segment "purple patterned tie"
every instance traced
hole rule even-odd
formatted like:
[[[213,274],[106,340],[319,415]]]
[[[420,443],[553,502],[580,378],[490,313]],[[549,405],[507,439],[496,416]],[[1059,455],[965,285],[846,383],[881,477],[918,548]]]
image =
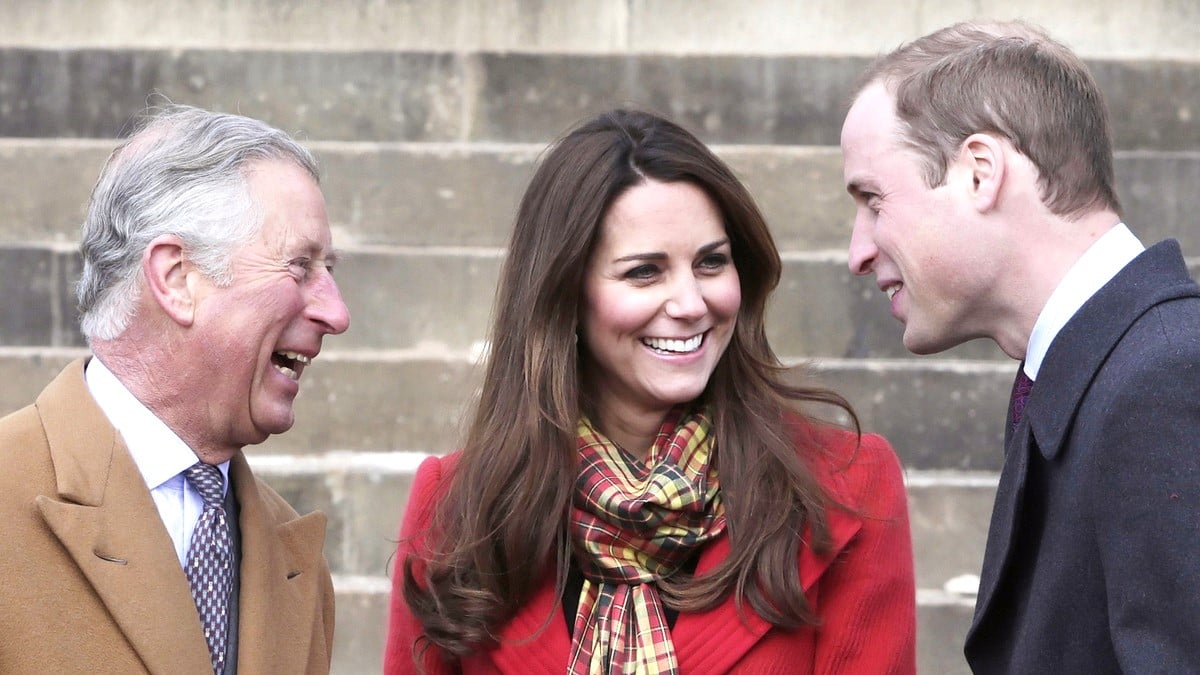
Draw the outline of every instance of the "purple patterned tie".
[[[1012,429],[1014,433],[1018,425],[1022,418],[1024,409],[1028,398],[1033,387],[1034,381],[1026,375],[1022,366],[1019,370],[1013,388],[1010,406],[1010,413],[1012,421]]]
[[[190,542],[185,570],[197,608],[211,655],[214,672],[219,675],[224,669],[228,622],[228,602],[232,584],[232,544],[226,514],[223,506],[224,478],[219,468],[210,464],[197,463],[185,471],[186,478],[202,497],[205,504],[204,511],[197,523]]]

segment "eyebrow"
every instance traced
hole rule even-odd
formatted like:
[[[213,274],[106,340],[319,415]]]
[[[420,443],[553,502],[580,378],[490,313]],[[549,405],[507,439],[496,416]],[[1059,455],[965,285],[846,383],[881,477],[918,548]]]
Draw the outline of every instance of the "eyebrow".
[[[654,261],[667,259],[667,254],[664,252],[649,252],[647,253],[636,253],[616,258],[613,262],[618,263],[625,262],[654,260]],[[729,239],[725,238],[705,245],[698,250],[698,254],[702,255],[710,253],[730,243]]]
[[[860,178],[855,178],[848,182],[846,186],[847,192],[852,196],[858,197],[868,193],[876,194],[879,190],[878,186],[869,180]]]
[[[291,249],[294,253],[288,255],[302,254],[312,259],[317,259],[322,261],[327,266],[336,266],[339,262],[343,260],[343,253],[340,249],[332,248],[326,250],[322,244],[316,240],[305,238],[296,243],[295,248]]]

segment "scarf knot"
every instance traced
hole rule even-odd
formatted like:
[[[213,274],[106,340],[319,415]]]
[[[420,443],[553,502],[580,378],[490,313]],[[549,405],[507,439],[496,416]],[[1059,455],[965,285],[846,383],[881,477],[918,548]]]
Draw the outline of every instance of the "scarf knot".
[[[655,582],[670,576],[702,546],[723,532],[725,519],[716,469],[712,462],[715,447],[710,419],[704,410],[689,413],[678,407],[667,414],[644,462],[634,457],[599,432],[585,416],[578,425],[578,443],[581,465],[573,500],[572,537],[585,580],[575,620],[570,673],[576,675],[650,674],[671,675],[678,673],[674,649]]]

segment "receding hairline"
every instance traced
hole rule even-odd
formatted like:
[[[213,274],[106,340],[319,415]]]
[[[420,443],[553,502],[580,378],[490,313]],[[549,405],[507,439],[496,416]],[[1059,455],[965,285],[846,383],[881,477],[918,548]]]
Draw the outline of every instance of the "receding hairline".
[[[882,83],[890,93],[895,94],[902,81],[924,71],[959,57],[965,52],[988,47],[999,41],[1009,39],[1020,40],[1067,55],[1072,53],[1067,46],[1057,41],[1043,29],[1025,20],[1015,19],[1011,20],[991,20],[958,22],[905,42],[888,52],[881,55],[866,69],[852,92],[851,101],[855,101],[864,90],[876,83]],[[930,54],[930,46],[952,37],[957,45],[954,49],[939,49],[937,54]],[[924,59],[904,58],[918,52],[927,52]],[[967,39],[973,35],[978,39]]]

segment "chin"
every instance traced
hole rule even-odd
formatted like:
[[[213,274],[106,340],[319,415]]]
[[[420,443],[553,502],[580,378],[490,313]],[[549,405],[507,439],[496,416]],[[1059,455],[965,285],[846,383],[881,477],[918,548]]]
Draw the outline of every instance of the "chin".
[[[664,394],[659,399],[664,407],[669,408],[674,406],[687,404],[697,399],[703,394],[705,387],[702,386],[694,390],[677,391],[670,394]]]
[[[903,345],[910,352],[917,355],[929,355],[941,352],[951,348],[963,342],[950,340],[936,336],[929,336],[915,333],[907,327],[903,336]]]
[[[282,414],[266,416],[254,419],[254,428],[263,438],[257,442],[266,441],[266,437],[283,433],[291,429],[294,424],[294,416],[289,410],[286,415]]]

